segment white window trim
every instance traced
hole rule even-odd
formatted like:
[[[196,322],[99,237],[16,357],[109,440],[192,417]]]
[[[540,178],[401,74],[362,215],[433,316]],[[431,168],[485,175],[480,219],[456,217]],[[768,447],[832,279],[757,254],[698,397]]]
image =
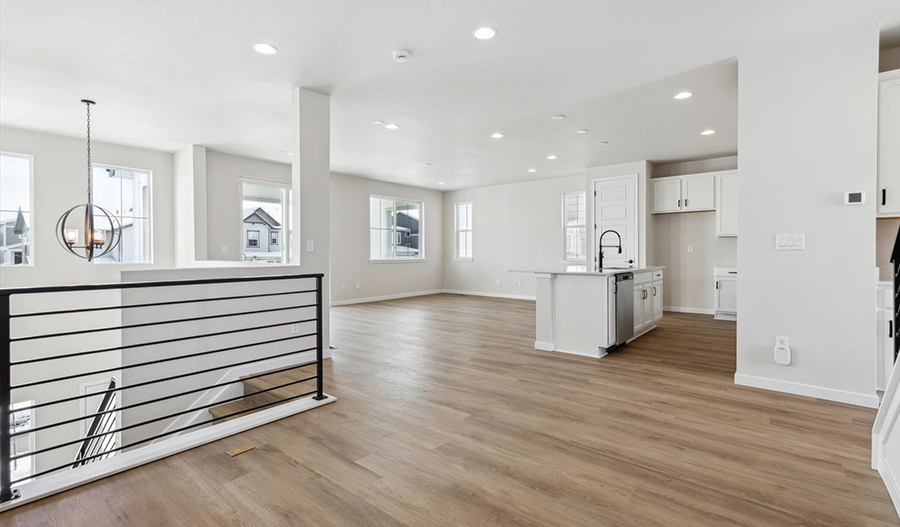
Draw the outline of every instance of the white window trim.
[[[566,197],[572,195],[585,194],[585,208],[587,204],[587,195],[586,191],[574,191],[563,192],[561,196],[561,222],[562,244],[562,259],[560,263],[574,265],[586,265],[587,255],[586,253],[584,258],[574,258],[576,259],[567,258],[566,243],[567,230],[566,219]],[[585,212],[585,223],[584,225],[586,235],[587,233],[587,212]],[[584,250],[588,250],[586,246]]]
[[[148,235],[149,243],[148,260],[140,262],[117,262],[94,260],[92,263],[99,265],[107,265],[121,267],[141,267],[153,265],[154,261],[154,248],[155,244],[154,229],[154,220],[155,216],[154,212],[154,184],[153,171],[148,169],[121,166],[103,163],[92,163],[92,176],[94,168],[99,168],[140,172],[148,174],[148,189],[149,193],[148,214]]]
[[[423,200],[393,196],[374,194],[368,195],[368,206],[371,207],[371,199],[374,198],[394,200],[396,208],[396,201],[402,201],[415,202],[420,204],[419,232],[419,256],[416,258],[373,258],[369,257],[369,264],[396,263],[417,263],[426,261],[425,248],[425,203]],[[372,228],[370,223],[367,231],[371,232]],[[371,239],[368,253],[371,255]],[[393,236],[395,236],[394,226],[392,226]]]
[[[472,209],[472,220],[474,223],[474,208],[471,201],[468,202],[458,202],[454,204],[454,245],[455,249],[453,261],[470,262],[474,260],[474,244],[473,247],[473,256],[467,257],[460,257],[459,236],[459,232],[466,232],[473,233],[474,230],[470,224],[469,229],[463,230],[459,230],[459,205],[469,205]]]
[[[36,232],[36,216],[34,208],[35,203],[34,188],[34,156],[26,154],[22,154],[4,151],[0,151],[0,155],[27,159],[29,162],[29,210],[31,224],[29,232]],[[30,242],[30,262],[26,264],[6,265],[1,267],[33,267],[35,259],[35,246],[33,238]]]
[[[278,246],[282,252],[282,264],[267,263],[268,266],[277,265],[300,265],[299,251],[296,260],[292,252],[292,247],[283,243],[285,239],[291,240],[292,236],[287,235],[293,233],[293,204],[292,183],[250,177],[240,176],[238,183],[238,212],[238,226],[239,238],[243,238],[243,217],[242,213],[244,198],[243,190],[245,183],[255,185],[279,188],[287,192],[286,200],[291,201],[285,204],[283,216],[282,232],[284,236],[279,235],[280,240]],[[245,244],[246,240],[242,239],[239,245],[240,249],[238,254],[241,264],[263,265],[258,262],[244,262],[243,257],[244,249],[248,248]]]

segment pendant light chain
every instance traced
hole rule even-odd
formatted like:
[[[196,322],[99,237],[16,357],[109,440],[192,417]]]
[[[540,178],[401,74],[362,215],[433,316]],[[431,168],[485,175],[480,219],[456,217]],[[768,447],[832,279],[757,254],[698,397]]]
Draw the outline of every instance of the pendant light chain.
[[[88,184],[87,191],[88,203],[92,203],[92,170],[91,147],[91,123],[90,119],[91,115],[90,108],[92,103],[86,102],[87,112],[87,180]]]

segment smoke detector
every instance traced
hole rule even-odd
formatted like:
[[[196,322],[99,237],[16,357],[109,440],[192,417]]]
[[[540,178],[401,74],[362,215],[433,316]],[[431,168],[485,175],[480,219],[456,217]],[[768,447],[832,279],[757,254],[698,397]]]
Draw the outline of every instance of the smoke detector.
[[[409,60],[411,56],[411,52],[407,50],[397,50],[393,52],[393,58],[396,62],[401,63],[405,62]]]

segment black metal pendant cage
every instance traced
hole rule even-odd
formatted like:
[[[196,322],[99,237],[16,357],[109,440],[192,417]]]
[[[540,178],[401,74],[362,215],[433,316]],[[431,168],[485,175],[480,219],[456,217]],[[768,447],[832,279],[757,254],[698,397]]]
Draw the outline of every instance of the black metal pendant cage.
[[[73,207],[68,210],[59,218],[56,228],[56,235],[60,245],[70,253],[80,258],[90,261],[104,256],[115,250],[121,241],[122,233],[121,223],[115,216],[105,209],[92,203],[85,203]],[[83,209],[83,220],[82,229],[77,228],[81,214],[72,214]],[[70,220],[77,225],[71,225]]]

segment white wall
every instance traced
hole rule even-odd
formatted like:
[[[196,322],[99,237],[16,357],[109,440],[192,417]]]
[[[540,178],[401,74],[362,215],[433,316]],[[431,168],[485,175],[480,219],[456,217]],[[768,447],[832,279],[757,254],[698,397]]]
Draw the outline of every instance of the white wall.
[[[207,222],[208,256],[210,260],[242,261],[242,227],[241,178],[250,178],[276,182],[291,185],[291,165],[225,154],[211,150],[206,151],[208,218]],[[294,200],[298,199],[298,194],[294,192]],[[227,248],[226,252],[221,251],[223,246]],[[298,243],[299,237],[293,242]]]
[[[33,155],[34,203],[32,233],[34,265],[28,266],[5,266],[0,269],[0,287],[47,285],[117,281],[121,270],[173,267],[175,262],[174,225],[173,154],[93,141],[92,146],[92,158],[94,163],[146,170],[151,171],[153,264],[104,264],[90,263],[69,254],[58,244],[55,233],[56,221],[62,213],[73,206],[86,201],[86,146],[84,138],[73,138],[0,126],[0,148],[5,152]]]
[[[741,267],[738,294],[737,382],[859,404],[875,405],[875,290],[873,282],[875,251],[874,202],[850,208],[842,204],[846,190],[875,191],[878,45],[879,24],[872,23],[800,41],[745,51],[740,55],[739,146],[740,159],[738,260]],[[776,233],[805,233],[806,251],[774,251]],[[789,336],[793,354],[793,364],[781,367],[773,362],[774,336]]]
[[[666,308],[712,313],[714,309],[715,284],[713,278],[713,268],[718,264],[737,264],[737,239],[733,237],[717,237],[716,232],[716,212],[700,212],[651,215],[651,221],[655,235],[654,265],[665,266],[664,296]],[[659,165],[654,165],[652,178],[737,169],[737,155],[717,158]],[[688,245],[692,246],[693,252],[687,252]]]
[[[585,189],[585,176],[570,177],[446,192],[443,199],[444,215],[444,288],[448,290],[475,292],[489,294],[535,297],[535,279],[532,273],[507,273],[512,269],[527,269],[539,267],[560,267],[563,257],[562,210],[562,193]],[[454,230],[454,205],[458,202],[473,202],[473,261],[455,261]],[[521,280],[522,286],[514,286],[513,280]]]
[[[444,223],[443,192],[336,174],[331,175],[331,200],[334,205],[331,210],[331,304],[348,303],[362,299],[406,295],[443,289],[444,255],[443,229]],[[417,200],[424,203],[423,225],[424,261],[408,261],[393,263],[373,263],[369,261],[369,198],[372,194]],[[355,289],[358,282],[361,289]]]

